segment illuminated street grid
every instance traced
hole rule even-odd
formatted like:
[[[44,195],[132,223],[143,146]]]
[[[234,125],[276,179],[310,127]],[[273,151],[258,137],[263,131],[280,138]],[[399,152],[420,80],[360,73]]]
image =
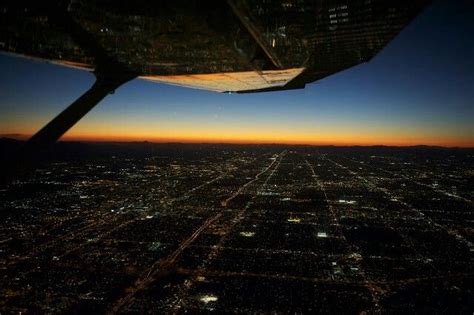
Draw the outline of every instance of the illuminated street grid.
[[[86,312],[129,313],[236,312],[346,312],[377,311],[472,312],[474,308],[473,289],[473,166],[474,156],[472,151],[411,150],[314,148],[308,147],[248,146],[205,147],[169,153],[164,147],[145,157],[120,156],[59,161],[39,170],[28,180],[19,181],[1,191],[0,311],[9,313],[22,311],[55,313]]]

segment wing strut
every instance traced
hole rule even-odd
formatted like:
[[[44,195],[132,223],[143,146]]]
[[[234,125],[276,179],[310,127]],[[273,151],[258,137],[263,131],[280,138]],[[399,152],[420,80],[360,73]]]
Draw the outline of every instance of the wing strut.
[[[124,73],[120,75],[114,73],[108,76],[101,73],[96,73],[96,82],[80,97],[34,135],[22,146],[15,152],[13,152],[5,157],[5,161],[2,161],[0,167],[1,172],[0,181],[0,185],[26,174],[40,162],[42,153],[46,151],[64,134],[105,97],[123,84],[135,78],[136,75],[129,73]]]
[[[96,75],[97,79],[90,89],[88,90],[80,97],[45,126],[29,139],[25,145],[28,152],[30,150],[44,149],[53,144],[97,104],[110,93],[112,93],[123,84],[135,78],[132,74],[120,76],[114,75],[109,77],[105,75]]]

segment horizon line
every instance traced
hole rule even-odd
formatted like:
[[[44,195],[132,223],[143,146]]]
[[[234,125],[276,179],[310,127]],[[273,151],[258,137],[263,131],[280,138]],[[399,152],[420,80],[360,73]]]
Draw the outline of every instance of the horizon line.
[[[457,145],[451,146],[446,145],[428,144],[418,143],[420,144],[364,144],[344,144],[302,143],[273,142],[229,141],[209,141],[187,140],[151,140],[135,139],[137,140],[129,139],[116,139],[112,140],[100,139],[89,139],[69,137],[63,139],[59,139],[56,143],[105,143],[141,143],[164,144],[187,144],[232,145],[275,145],[298,146],[321,147],[382,147],[405,148],[426,147],[452,149],[474,149],[474,146],[461,146]],[[8,139],[26,142],[30,136],[17,134],[16,135],[8,134],[0,134],[0,139]]]

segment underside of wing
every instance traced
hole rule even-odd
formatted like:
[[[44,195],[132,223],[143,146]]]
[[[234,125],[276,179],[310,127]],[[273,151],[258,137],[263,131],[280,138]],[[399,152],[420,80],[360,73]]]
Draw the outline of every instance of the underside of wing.
[[[105,72],[119,75],[123,72],[129,72],[140,78],[156,82],[220,92],[259,92],[303,88],[307,84],[371,59],[423,9],[429,1],[421,0],[379,0],[327,1],[290,0],[284,1],[217,0],[113,1],[70,0],[66,1],[39,1],[35,5],[28,1],[7,1],[0,5],[0,51],[43,60],[60,65],[92,71],[96,73]]]

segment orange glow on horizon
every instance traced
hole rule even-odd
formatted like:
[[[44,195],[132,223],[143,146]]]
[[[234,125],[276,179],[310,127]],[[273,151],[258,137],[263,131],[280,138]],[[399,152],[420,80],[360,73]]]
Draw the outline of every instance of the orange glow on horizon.
[[[408,125],[404,126],[372,123],[368,124],[353,124],[349,122],[323,125],[306,125],[297,123],[276,125],[267,123],[259,124],[244,122],[237,124],[233,122],[212,122],[208,124],[197,124],[193,122],[173,122],[169,123],[161,121],[157,124],[149,121],[143,122],[123,119],[118,121],[111,121],[95,120],[85,121],[75,126],[62,137],[62,141],[121,142],[141,142],[145,141],[160,143],[172,142],[193,143],[215,143],[315,145],[354,146],[372,146],[376,145],[395,146],[412,146],[421,145],[449,147],[474,148],[474,136],[470,129],[439,128],[438,126],[428,127]],[[26,140],[46,123],[37,119],[8,123],[0,128],[0,136]]]
[[[146,141],[160,143],[172,142],[193,143],[224,143],[247,144],[278,144],[301,145],[370,146],[376,145],[397,146],[405,146],[426,145],[448,147],[474,148],[474,137],[469,135],[432,132],[422,132],[415,129],[408,129],[368,128],[364,129],[347,127],[311,129],[283,128],[279,129],[263,126],[245,128],[222,125],[205,128],[196,126],[161,127],[116,125],[98,124],[81,124],[73,128],[62,137],[62,141],[120,142],[141,142]],[[27,140],[37,129],[32,124],[27,127],[17,125],[17,129],[9,128],[0,132],[3,136]]]
[[[427,137],[416,137],[409,139],[403,137],[397,138],[393,137],[357,136],[350,137],[342,135],[327,137],[308,136],[291,138],[287,136],[275,137],[240,137],[237,135],[220,136],[212,135],[208,135],[165,137],[159,137],[147,135],[104,135],[82,134],[67,134],[60,141],[111,142],[141,142],[145,141],[159,143],[168,143],[172,142],[185,143],[219,143],[242,144],[277,144],[300,145],[316,145],[353,146],[371,146],[375,145],[398,146],[406,146],[427,145],[449,147],[474,148],[474,141],[470,139],[449,138],[449,137],[442,138],[438,137],[431,138]]]

